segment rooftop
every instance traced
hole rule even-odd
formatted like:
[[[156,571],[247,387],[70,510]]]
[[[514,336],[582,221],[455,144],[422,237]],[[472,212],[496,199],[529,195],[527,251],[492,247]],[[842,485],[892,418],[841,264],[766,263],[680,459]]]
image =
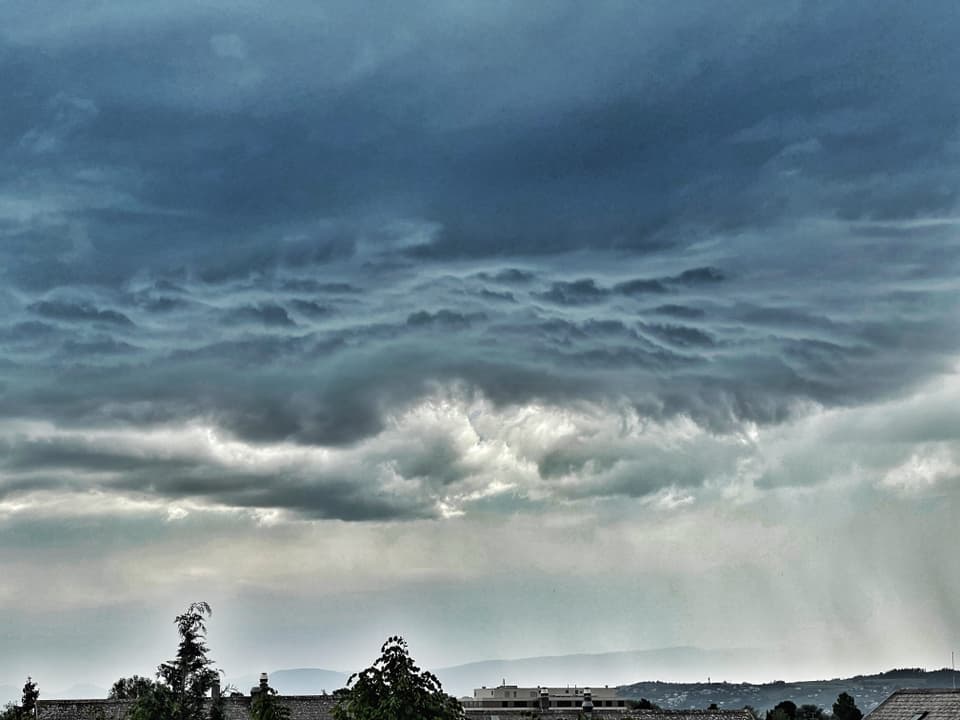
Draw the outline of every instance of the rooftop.
[[[901,689],[892,694],[865,717],[869,720],[960,720],[960,690],[944,689]]]

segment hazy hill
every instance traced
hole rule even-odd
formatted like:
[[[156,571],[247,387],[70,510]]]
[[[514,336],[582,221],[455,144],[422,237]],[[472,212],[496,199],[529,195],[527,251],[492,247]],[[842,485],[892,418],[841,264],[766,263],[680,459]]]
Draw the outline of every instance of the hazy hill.
[[[746,675],[756,661],[756,651],[747,649],[708,650],[692,647],[677,647],[663,649],[536,657],[508,660],[496,660],[477,662],[434,670],[447,692],[459,696],[472,694],[473,688],[499,685],[504,680],[509,684],[532,686],[543,685],[563,686],[572,683],[596,687],[621,685],[632,681],[639,677],[657,677],[683,681],[701,680],[721,671],[727,676]]]
[[[297,668],[273,671],[269,673],[270,686],[282,694],[296,695],[301,694],[316,694],[325,690],[331,692],[346,685],[349,674],[330,670],[309,668]],[[248,694],[251,688],[259,683],[259,674],[229,680],[228,683],[234,685],[241,693]]]
[[[767,710],[784,700],[790,700],[797,704],[814,704],[830,712],[834,701],[841,692],[846,692],[853,696],[861,710],[868,712],[895,690],[902,688],[951,688],[955,680],[960,687],[960,673],[946,669],[928,672],[918,669],[900,669],[878,674],[838,679],[795,682],[778,682],[762,684],[704,683],[671,683],[651,681],[633,683],[618,688],[621,695],[630,698],[645,698],[665,708],[707,708],[712,702],[723,708],[740,708],[749,705],[759,711]]]
[[[62,690],[47,691],[40,685],[40,699],[92,699],[105,698],[109,692],[105,689],[91,684],[77,684]],[[0,685],[0,707],[9,702],[19,703],[22,695],[22,686]]]

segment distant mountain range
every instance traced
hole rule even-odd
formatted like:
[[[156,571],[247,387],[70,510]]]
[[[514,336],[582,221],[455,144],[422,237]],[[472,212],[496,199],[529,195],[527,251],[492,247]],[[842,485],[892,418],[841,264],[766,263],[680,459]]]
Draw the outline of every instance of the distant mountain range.
[[[349,678],[349,673],[313,668],[299,668],[273,671],[269,673],[269,684],[280,694],[292,695],[315,694],[325,691],[330,692],[344,686]],[[227,684],[235,687],[238,691],[248,694],[251,688],[259,684],[259,674],[227,680]]]

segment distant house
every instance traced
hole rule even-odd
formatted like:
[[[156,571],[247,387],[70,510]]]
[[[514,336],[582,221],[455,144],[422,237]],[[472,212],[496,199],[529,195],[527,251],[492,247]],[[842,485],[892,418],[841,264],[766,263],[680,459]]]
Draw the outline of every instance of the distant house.
[[[918,689],[902,689],[896,691],[868,714],[864,720],[960,720],[960,690]]]

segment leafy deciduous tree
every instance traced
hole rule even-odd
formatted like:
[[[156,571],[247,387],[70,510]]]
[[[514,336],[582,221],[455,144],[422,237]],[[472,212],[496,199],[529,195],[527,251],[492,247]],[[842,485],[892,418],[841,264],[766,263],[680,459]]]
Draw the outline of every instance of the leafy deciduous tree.
[[[835,720],[862,720],[863,714],[856,705],[854,697],[843,691],[838,697],[832,708]]]
[[[796,720],[797,714],[797,707],[795,703],[789,700],[785,700],[777,704],[772,710],[767,712],[766,716],[766,720]]]
[[[108,695],[108,699],[125,700],[136,700],[149,693],[154,691],[158,683],[152,679],[138,675],[134,675],[128,678],[119,678],[112,686]]]
[[[825,713],[821,708],[814,704],[802,704],[798,709],[797,707],[796,716],[797,720],[825,720]]]
[[[443,692],[440,682],[432,673],[420,669],[409,656],[406,642],[398,635],[387,639],[381,648],[381,655],[372,666],[350,677],[347,688],[337,693],[338,699],[333,711],[335,720],[462,720],[465,716],[462,706],[456,699]]]
[[[646,710],[661,710],[660,706],[645,698],[641,698],[639,701],[635,700],[628,700],[627,703],[631,709]]]

